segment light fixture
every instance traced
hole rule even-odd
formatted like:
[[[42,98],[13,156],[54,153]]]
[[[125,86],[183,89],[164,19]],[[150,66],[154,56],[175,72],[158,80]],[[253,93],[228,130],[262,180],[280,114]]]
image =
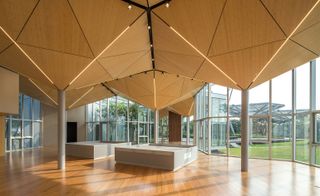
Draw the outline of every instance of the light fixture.
[[[151,49],[153,46],[151,43],[150,45]]]
[[[148,24],[148,30],[152,29],[151,28],[150,24],[149,26]]]
[[[132,5],[130,3],[128,6],[129,11],[130,10],[132,9]]]
[[[170,5],[168,1],[166,4],[165,2],[165,7],[168,8],[170,7]]]

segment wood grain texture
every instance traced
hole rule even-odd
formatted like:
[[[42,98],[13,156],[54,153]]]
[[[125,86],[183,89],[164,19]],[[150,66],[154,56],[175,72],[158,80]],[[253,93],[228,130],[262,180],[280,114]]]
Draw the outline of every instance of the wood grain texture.
[[[278,161],[256,160],[250,160],[250,171],[247,173],[241,173],[240,168],[240,159],[204,155],[199,153],[199,159],[176,172],[171,172],[143,167],[115,164],[114,157],[99,160],[67,158],[66,171],[56,170],[56,155],[53,151],[36,149],[31,151],[7,153],[5,157],[0,157],[0,191],[1,195],[231,195],[229,196],[240,195],[316,195],[320,195],[320,189],[316,187],[320,185],[320,169],[296,163]]]
[[[169,131],[169,142],[181,142],[181,115],[171,111],[169,111],[168,123]]]

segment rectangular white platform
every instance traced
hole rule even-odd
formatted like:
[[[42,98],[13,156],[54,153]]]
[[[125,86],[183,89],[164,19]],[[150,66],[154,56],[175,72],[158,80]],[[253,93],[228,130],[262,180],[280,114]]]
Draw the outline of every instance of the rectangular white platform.
[[[97,141],[86,141],[82,142],[68,143],[66,145],[66,155],[84,158],[90,158],[95,159],[104,158],[109,156],[114,155],[114,148],[117,146],[130,146],[131,144],[132,143],[123,142],[105,143]]]
[[[149,167],[162,169],[175,171],[179,169],[197,159],[197,146],[190,145],[166,144],[150,144],[148,145],[136,145],[124,147],[115,147],[115,162],[120,163],[134,165]]]

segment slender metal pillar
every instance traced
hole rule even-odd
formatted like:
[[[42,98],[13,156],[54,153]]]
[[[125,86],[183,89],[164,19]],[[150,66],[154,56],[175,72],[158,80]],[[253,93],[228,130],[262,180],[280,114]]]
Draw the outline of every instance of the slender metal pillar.
[[[65,91],[63,90],[59,90],[58,93],[58,101],[59,105],[58,114],[58,169],[65,169],[65,152],[66,134],[66,118],[65,99]]]
[[[249,106],[249,93],[247,89],[243,90],[242,91],[241,96],[242,94],[241,117],[241,171],[245,172],[248,171],[248,157],[249,137],[249,116],[248,112]]]
[[[186,143],[189,144],[190,142],[190,116],[188,116],[187,119],[187,134]]]
[[[197,100],[197,96],[194,96],[194,103],[195,101],[193,108],[194,106],[194,111],[193,126],[193,140],[192,144],[194,145],[198,145],[197,141],[198,135],[197,137],[198,132],[197,129],[199,121],[195,121],[198,119],[197,114],[197,104],[198,104]]]
[[[310,117],[310,125],[309,144],[309,162],[311,165],[315,164],[316,160],[316,147],[312,144],[314,144],[315,128],[315,120],[314,122],[315,117],[313,111],[317,110],[316,109],[316,61],[314,60],[312,61],[310,61],[310,108],[311,112]]]
[[[156,109],[154,112],[154,143],[158,143],[159,127],[159,110]]]
[[[211,129],[211,118],[208,118],[207,123],[208,128],[207,131],[208,131],[207,134],[208,138],[207,138],[208,140],[208,144],[207,142],[208,148],[208,153],[210,156],[211,152],[211,138],[212,140],[211,134],[212,136]],[[208,117],[211,116],[211,84],[208,84],[207,89],[208,87],[208,95],[207,93],[208,99]]]

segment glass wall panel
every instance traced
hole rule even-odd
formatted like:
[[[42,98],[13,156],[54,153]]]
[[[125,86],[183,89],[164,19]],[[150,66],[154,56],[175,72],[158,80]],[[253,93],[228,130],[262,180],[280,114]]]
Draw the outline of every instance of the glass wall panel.
[[[19,120],[12,120],[11,135],[11,137],[21,137],[22,135],[21,122],[23,121]]]
[[[292,158],[292,116],[280,115],[276,115],[272,117],[272,158],[275,159],[280,159],[291,160]]]
[[[108,113],[108,101],[109,100],[105,99],[101,101],[101,121],[107,121],[108,119],[108,115],[107,117]]]
[[[31,148],[32,146],[32,139],[30,138],[27,138],[23,139],[23,142],[24,148]]]
[[[138,108],[139,108],[138,104],[137,104],[133,102],[129,101],[129,120],[132,121],[137,121],[138,119]]]
[[[310,123],[310,115],[308,114],[297,114],[296,121],[296,160],[304,162],[309,162],[309,143]]]
[[[230,89],[230,96],[229,94],[230,100],[230,116],[238,116],[236,117],[240,116],[241,112],[241,91],[234,89]]]
[[[32,119],[32,98],[28,96],[24,95],[23,98],[23,119]]]
[[[119,97],[116,98],[118,98],[117,103],[117,109],[118,121],[127,121],[127,113],[128,105],[128,101],[123,98]]]
[[[41,106],[40,101],[34,99],[32,100],[33,112],[33,120],[41,120]]]
[[[20,150],[22,147],[21,143],[21,139],[12,139],[12,150]]]
[[[292,71],[289,71],[273,79],[272,80],[272,114],[278,114],[276,115],[282,114],[287,115],[292,113]]]
[[[227,89],[228,88],[217,85],[210,85],[211,101],[211,112],[210,117],[221,116],[226,116],[227,114],[227,107],[226,109],[227,103]]]
[[[109,103],[109,120],[111,121],[115,121],[117,117],[116,114],[117,110],[116,101],[116,97],[112,97],[108,99]]]
[[[230,156],[240,156],[241,152],[241,124],[240,117],[230,117],[230,149],[229,147]]]
[[[249,115],[268,115],[269,109],[269,81],[268,81],[250,90],[249,95]]]
[[[41,146],[41,122],[34,122],[33,125],[33,140],[32,138],[33,145],[34,147],[38,147]]]
[[[316,114],[315,115],[315,126],[316,124],[315,129],[315,143],[316,143],[320,144],[320,113]]]
[[[215,154],[226,154],[226,125],[227,119],[225,118],[212,118],[211,120],[210,118],[211,130],[211,152]]]
[[[316,149],[316,165],[320,166],[320,146],[317,146]]]
[[[17,150],[35,147],[39,147],[41,144],[41,126],[42,121],[41,110],[41,102],[26,95],[19,94],[19,115],[11,115],[6,117],[6,147],[7,151]]]
[[[23,130],[23,135],[26,136],[32,136],[32,124],[31,126],[32,122],[33,121],[24,121],[23,126],[24,127]]]
[[[118,122],[117,127],[117,141],[127,141],[127,123],[123,121],[119,121],[121,122]]]
[[[304,112],[309,110],[310,108],[310,63],[307,63],[301,66],[296,69],[296,108],[297,112]]]
[[[249,153],[249,157],[252,158],[268,158],[269,156],[268,132],[268,117],[258,118],[260,117],[253,117],[249,119],[250,132],[250,136]]]
[[[320,58],[317,58],[316,61],[316,109],[319,110],[320,110]]]

